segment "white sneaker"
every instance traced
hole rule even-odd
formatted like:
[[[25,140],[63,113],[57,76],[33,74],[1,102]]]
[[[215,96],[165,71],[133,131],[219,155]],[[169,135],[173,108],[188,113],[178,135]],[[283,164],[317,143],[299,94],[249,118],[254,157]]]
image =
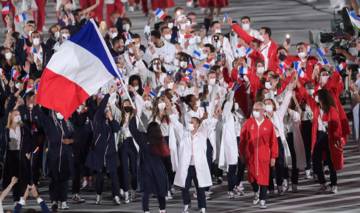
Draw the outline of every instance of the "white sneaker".
[[[70,209],[69,208],[69,207],[66,202],[66,201],[62,202],[61,203],[61,209],[64,210]]]
[[[228,198],[230,199],[234,199],[239,198],[239,194],[236,193],[232,191],[230,191],[226,194],[228,194]]]
[[[260,200],[260,209],[266,209],[267,208],[266,203],[266,201],[264,200]]]
[[[298,191],[297,184],[292,184],[292,192],[297,192]]]
[[[120,197],[119,196],[115,196],[114,198],[114,202],[116,205],[120,205],[121,204],[120,199]]]
[[[100,205],[101,203],[101,195],[96,195],[96,205]]]
[[[121,188],[119,194],[120,192],[120,197],[123,198],[124,198],[124,190],[122,189]]]
[[[135,201],[136,197],[136,191],[134,190],[130,190],[130,199],[131,203],[133,201]]]
[[[168,191],[167,196],[165,196],[165,199],[168,200],[172,200],[173,198],[172,193],[171,195],[171,191]]]
[[[259,202],[260,201],[259,196],[259,192],[256,192],[254,196],[253,203],[253,205],[257,205]]]
[[[241,182],[238,187],[237,185],[234,189],[234,191],[235,191],[237,195],[242,196],[245,194],[243,185]]]
[[[284,187],[282,187],[284,192],[288,191],[289,189],[289,184],[287,179],[284,179],[282,186]]]
[[[185,205],[184,208],[184,209],[182,213],[189,213],[189,205]]]
[[[88,185],[87,179],[86,181],[85,179],[82,183],[82,185],[81,189],[83,189],[87,187]]]
[[[159,210],[159,213],[166,213],[166,210]],[[149,211],[149,213],[150,213],[150,212]]]
[[[127,191],[128,192],[124,192],[124,201],[126,204],[130,203],[129,192]]]
[[[311,170],[305,170],[306,178],[307,179],[312,179],[313,178],[311,174]]]
[[[211,199],[211,195],[214,193],[211,191],[205,191],[205,194],[206,200],[210,200]]]
[[[206,213],[206,209],[204,208],[203,207],[200,211],[200,213]]]
[[[73,202],[78,203],[84,203],[85,201],[85,199],[81,198],[79,194],[75,194],[72,199]]]
[[[337,194],[338,193],[338,189],[337,185],[333,185],[335,186],[331,186],[331,191],[333,194]]]

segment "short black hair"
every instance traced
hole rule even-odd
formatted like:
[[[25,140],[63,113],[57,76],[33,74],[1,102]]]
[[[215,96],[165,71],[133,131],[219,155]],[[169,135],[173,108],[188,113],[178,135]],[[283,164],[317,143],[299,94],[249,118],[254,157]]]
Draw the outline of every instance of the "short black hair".
[[[152,31],[151,32],[151,36],[156,37],[154,38],[160,39],[161,38],[161,34],[158,30],[154,30]]]
[[[213,21],[210,26],[211,27],[212,27],[216,24],[221,23],[218,21]]]
[[[216,51],[215,47],[211,44],[208,43],[204,45],[204,47],[208,47],[209,48],[211,53],[215,52]]]
[[[270,38],[272,34],[272,33],[271,29],[268,27],[261,27],[261,29],[265,31],[265,33],[269,35]]]
[[[251,20],[249,16],[243,16],[239,19],[242,20],[248,19],[250,22]]]

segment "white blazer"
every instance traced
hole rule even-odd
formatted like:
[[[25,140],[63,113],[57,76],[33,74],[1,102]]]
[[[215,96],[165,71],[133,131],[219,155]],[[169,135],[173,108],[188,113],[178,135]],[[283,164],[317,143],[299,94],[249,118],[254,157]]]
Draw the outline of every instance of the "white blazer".
[[[194,166],[196,171],[197,179],[200,187],[207,187],[212,185],[212,181],[208,163],[206,158],[207,140],[210,134],[214,130],[217,120],[218,119],[211,118],[204,120],[197,132],[193,137],[191,132],[184,127],[178,120],[178,116],[174,115],[170,115],[170,119],[175,131],[181,136],[181,141],[179,141],[179,155],[178,168],[175,176],[174,185],[184,188],[192,156],[193,155],[194,162]]]

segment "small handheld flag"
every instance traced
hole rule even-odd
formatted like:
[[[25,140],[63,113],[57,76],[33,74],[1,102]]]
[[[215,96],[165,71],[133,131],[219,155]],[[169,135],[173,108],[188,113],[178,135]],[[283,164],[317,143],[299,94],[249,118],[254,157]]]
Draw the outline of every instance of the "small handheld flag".
[[[27,14],[26,13],[22,13],[20,14],[19,14],[15,16],[15,20],[17,23],[26,22],[27,20]]]
[[[301,69],[300,63],[301,62],[298,61],[294,62],[294,68],[298,74],[298,77],[303,78],[305,77],[305,73],[302,68]]]
[[[325,56],[325,52],[323,48],[317,48],[317,53],[320,58],[323,65],[325,65],[329,64],[329,63]]]
[[[241,66],[239,69],[239,73],[240,75],[244,75],[248,74],[248,70],[247,67]]]
[[[18,71],[15,67],[12,67],[11,71],[11,75],[13,80],[17,80],[19,78],[20,74]]]
[[[344,62],[341,63],[336,66],[336,70],[337,72],[341,72],[342,70],[346,69],[347,64]]]
[[[360,30],[360,17],[356,15],[355,11],[354,10],[352,11],[347,10],[347,12],[351,21],[352,24],[355,29]]]
[[[2,15],[5,16],[9,14],[10,12],[10,6],[9,5],[5,5],[4,7],[3,5],[2,11]]]
[[[161,9],[159,8],[155,10],[155,13],[156,17],[157,17],[162,20],[166,17],[166,15],[164,11]]]

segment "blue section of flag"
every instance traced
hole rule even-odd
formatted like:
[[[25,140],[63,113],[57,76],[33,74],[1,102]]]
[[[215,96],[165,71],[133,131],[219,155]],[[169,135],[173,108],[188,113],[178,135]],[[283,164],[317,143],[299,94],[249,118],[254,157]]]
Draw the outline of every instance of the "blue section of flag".
[[[299,77],[303,78],[305,75],[305,74],[300,65],[300,62],[297,61],[292,63],[294,63],[294,68],[298,74]]]
[[[210,65],[205,63],[203,66],[203,68],[207,69],[208,71],[210,69]]]
[[[80,46],[88,51],[100,60],[103,64],[109,73],[110,73],[115,77],[119,76],[115,73],[117,73],[115,69],[116,65],[107,48],[105,42],[103,42],[100,34],[97,30],[96,28],[97,28],[96,24],[92,21],[88,21],[80,30],[79,32],[70,37],[69,41],[74,43]]]
[[[325,54],[321,48],[317,48],[317,53],[321,59],[323,64],[325,65],[329,64],[328,60],[326,59]]]
[[[243,67],[243,66],[239,68],[239,74],[244,75],[248,73],[248,71],[247,67]]]
[[[201,52],[196,50],[194,50],[193,53],[193,55],[199,58],[201,57]]]

